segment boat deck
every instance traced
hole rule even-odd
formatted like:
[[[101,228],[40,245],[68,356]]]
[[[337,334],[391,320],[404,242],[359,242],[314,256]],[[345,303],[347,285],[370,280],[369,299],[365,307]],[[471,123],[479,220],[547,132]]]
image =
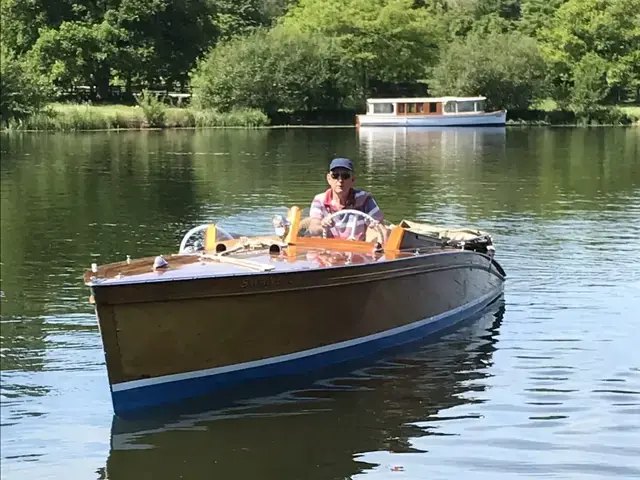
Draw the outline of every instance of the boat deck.
[[[198,253],[169,255],[163,257],[167,263],[166,267],[154,269],[155,255],[138,259],[112,263],[98,267],[96,272],[86,271],[84,278],[86,285],[108,285],[178,280],[264,273],[279,273],[375,263],[416,256],[417,250],[387,254],[370,252],[370,253],[297,246],[283,247],[278,253],[270,254],[268,248],[250,251],[240,251],[222,255],[214,254],[202,255]],[[422,248],[417,253],[433,253],[444,249]]]

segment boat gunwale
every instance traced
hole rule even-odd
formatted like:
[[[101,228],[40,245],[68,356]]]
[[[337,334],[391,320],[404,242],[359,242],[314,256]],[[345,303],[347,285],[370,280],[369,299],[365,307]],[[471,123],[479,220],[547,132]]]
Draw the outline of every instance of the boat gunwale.
[[[504,271],[495,258],[485,253],[471,250],[465,250],[457,248],[439,249],[433,252],[413,254],[409,251],[400,251],[408,255],[398,258],[384,258],[365,263],[330,265],[318,266],[314,268],[273,271],[258,271],[214,273],[195,276],[190,276],[167,278],[155,278],[139,280],[116,279],[112,278],[101,280],[85,282],[88,287],[108,287],[174,283],[179,282],[203,280],[249,277],[281,276],[303,273],[308,274],[314,272],[330,271],[338,269],[359,269],[372,266],[398,263],[419,258],[426,258],[443,255],[448,255],[460,253],[467,255],[479,255],[491,261],[491,265],[497,265],[497,272],[501,278],[506,278]],[[198,258],[198,254],[177,254],[173,257],[181,257],[186,256]],[[151,260],[155,257],[143,257],[137,260]],[[393,273],[392,268],[385,273]]]
[[[385,267],[377,271],[365,271],[355,275],[349,275],[349,268],[354,265],[333,267],[309,271],[294,271],[295,276],[291,275],[265,276],[261,274],[235,275],[227,276],[224,280],[213,277],[176,279],[171,281],[107,284],[91,286],[91,291],[96,305],[110,306],[186,300],[260,296],[266,294],[293,292],[305,292],[317,289],[333,288],[351,285],[361,285],[392,280],[397,278],[417,276],[459,269],[477,269],[485,271],[502,282],[506,281],[506,275],[502,275],[503,269],[495,260],[481,253],[463,250],[456,252],[465,255],[477,253],[485,261],[481,261],[475,255],[463,261],[458,260],[445,265],[440,264],[420,265],[390,269]],[[426,257],[413,257],[413,260],[424,260]],[[372,268],[380,264],[367,264]]]

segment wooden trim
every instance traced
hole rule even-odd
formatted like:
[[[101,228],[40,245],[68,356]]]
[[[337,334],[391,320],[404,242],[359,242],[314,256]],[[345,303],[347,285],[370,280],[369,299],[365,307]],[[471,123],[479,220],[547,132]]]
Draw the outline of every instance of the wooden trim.
[[[222,263],[225,263],[246,268],[250,269],[264,272],[273,270],[276,268],[272,265],[269,265],[244,259],[237,258],[220,254],[204,255],[204,258]]]
[[[142,284],[124,284],[93,287],[97,305],[139,303],[188,299],[269,294],[278,291],[299,291],[355,283],[362,283],[392,277],[415,274],[421,272],[455,269],[479,269],[501,278],[497,268],[490,268],[490,260],[487,256],[470,251],[460,250],[453,250],[449,252],[432,255],[417,255],[407,252],[395,252],[399,259],[389,262],[392,251],[385,253],[382,261],[365,264],[344,265],[328,268],[295,271],[290,273],[248,272],[243,275],[233,275],[222,278],[213,276],[203,278],[161,282],[150,282]]]
[[[288,222],[289,220],[290,226],[289,231],[286,236],[284,240],[286,244],[291,244],[296,242],[298,238],[298,233],[300,228],[301,218],[301,210],[298,206],[294,206],[290,208],[287,217]]]
[[[217,243],[217,229],[215,223],[208,226],[205,232],[205,244],[204,248],[206,252],[215,252],[216,247]]]
[[[373,253],[376,244],[354,240],[347,240],[336,238],[303,237],[301,237],[291,244],[295,245],[310,248],[327,249],[341,251],[349,251],[357,253]]]
[[[402,226],[396,225],[391,231],[384,246],[384,251],[392,250],[396,251],[400,250],[400,248],[404,236],[405,230]]]
[[[391,231],[383,248],[384,250],[385,258],[390,260],[394,260],[398,258],[401,250],[401,246],[404,238],[405,233],[405,229],[397,224]]]
[[[442,102],[403,102],[396,104],[396,115],[401,116],[419,116],[438,115],[442,115]],[[410,104],[416,106],[416,111],[412,112],[408,112],[408,108],[406,107]],[[436,104],[436,111],[431,113],[429,105]],[[418,105],[422,105],[422,111],[418,111]],[[400,107],[402,107],[403,111],[400,111]]]

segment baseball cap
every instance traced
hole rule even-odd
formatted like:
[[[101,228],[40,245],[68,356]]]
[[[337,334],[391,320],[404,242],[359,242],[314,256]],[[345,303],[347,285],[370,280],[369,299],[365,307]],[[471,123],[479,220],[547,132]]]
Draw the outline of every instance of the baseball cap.
[[[344,168],[353,171],[353,165],[351,161],[349,159],[345,158],[334,158],[331,162],[329,168],[330,171],[336,168]]]

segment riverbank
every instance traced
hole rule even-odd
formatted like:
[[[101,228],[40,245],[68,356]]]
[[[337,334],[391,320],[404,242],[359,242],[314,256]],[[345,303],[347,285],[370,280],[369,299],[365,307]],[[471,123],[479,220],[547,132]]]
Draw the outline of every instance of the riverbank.
[[[148,110],[139,106],[115,105],[65,104],[57,103],[49,105],[43,112],[28,117],[20,122],[13,121],[4,129],[16,131],[77,131],[100,130],[137,130],[155,128],[197,128],[220,127],[261,127],[269,124],[269,118],[260,110],[241,109],[226,113],[209,110],[201,110],[189,108],[170,107]]]
[[[627,104],[598,106],[591,112],[579,114],[569,110],[563,110],[558,107],[555,101],[548,99],[538,103],[534,107],[527,110],[515,111],[508,111],[507,125],[572,126],[617,126],[640,125],[640,105],[634,104]]]
[[[165,107],[150,110],[139,106],[117,105],[64,104],[55,103],[50,105],[42,112],[31,116],[19,122],[13,121],[3,129],[10,131],[82,131],[105,130],[141,130],[155,128],[207,128],[234,127],[251,128],[273,126],[353,125],[356,112],[352,111],[300,113],[283,113],[270,117],[261,111],[254,109],[241,109],[226,113],[210,110],[200,110],[193,108]],[[573,112],[556,109],[554,104],[547,102],[536,109],[509,112],[507,126],[561,126],[640,125],[640,106],[634,105],[603,107],[586,116],[578,116]]]

